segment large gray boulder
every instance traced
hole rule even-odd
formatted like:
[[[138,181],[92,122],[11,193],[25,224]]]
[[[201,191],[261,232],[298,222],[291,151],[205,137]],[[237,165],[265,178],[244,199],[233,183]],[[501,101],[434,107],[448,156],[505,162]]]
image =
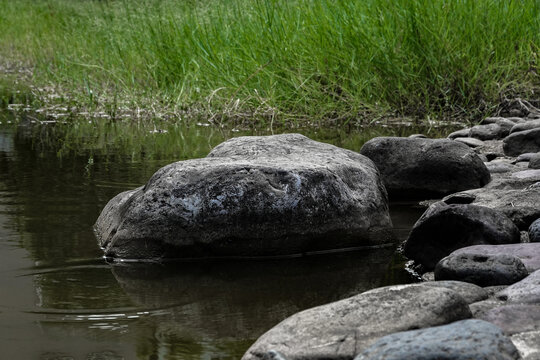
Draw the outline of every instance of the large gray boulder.
[[[459,254],[452,254],[439,261],[434,270],[435,276],[435,280],[454,280],[467,282],[482,286],[510,285],[519,281],[527,276],[528,272],[521,260],[514,256],[504,254],[496,255],[483,255],[463,253]]]
[[[433,139],[386,137],[379,137],[366,142],[360,152],[374,161],[380,171],[385,185],[391,196],[400,197],[424,197],[432,194],[436,195],[447,194],[457,191],[482,187],[490,181],[490,175],[486,167],[476,153],[466,145],[446,139]]]
[[[505,138],[503,146],[504,152],[507,156],[517,156],[524,153],[535,152],[540,152],[540,128],[534,128],[532,129],[523,131],[515,132],[511,134]]]
[[[516,243],[520,241],[520,234],[518,229],[509,218],[500,212],[486,207],[464,204],[453,204],[449,205],[443,202],[438,202],[431,205],[415,224],[403,248],[405,256],[424,266],[425,270],[431,270],[443,257],[460,248],[473,245],[488,244],[501,244]]]
[[[111,200],[99,217],[94,228],[99,242],[108,257],[134,259],[277,255],[377,244],[388,242],[391,223],[388,211],[387,195],[376,168],[369,159],[357,153],[311,140],[298,133],[264,137],[243,137],[232,139],[216,147],[207,158],[176,162],[158,170],[144,187],[120,194]]]
[[[326,359],[351,359],[370,345],[379,337],[395,332],[440,325],[472,317],[465,300],[455,292],[446,288],[417,285],[399,285],[376,289],[336,302],[302,311],[286,319],[264,334],[250,347],[242,359],[247,360],[264,359],[267,353],[272,350],[291,360]]]
[[[472,360],[511,360],[521,359],[520,354],[509,338],[505,336],[499,328],[487,322],[479,320],[463,320],[452,324],[417,330],[401,332],[383,337],[355,358],[355,360]]]

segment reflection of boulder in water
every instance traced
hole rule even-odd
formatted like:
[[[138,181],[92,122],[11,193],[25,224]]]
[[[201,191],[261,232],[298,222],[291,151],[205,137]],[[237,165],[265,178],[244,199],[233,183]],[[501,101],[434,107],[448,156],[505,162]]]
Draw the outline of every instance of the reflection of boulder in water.
[[[167,328],[173,323],[173,327],[182,332],[188,328],[202,335],[219,338],[228,337],[253,339],[286,317],[300,310],[344,298],[387,283],[388,266],[393,256],[393,249],[387,248],[367,251],[322,255],[299,258],[259,261],[230,261],[163,264],[118,264],[113,267],[113,272],[119,283],[133,301],[143,308],[153,309],[160,308],[170,311],[169,324],[161,324]],[[404,278],[398,279],[392,278],[391,282],[403,282]]]

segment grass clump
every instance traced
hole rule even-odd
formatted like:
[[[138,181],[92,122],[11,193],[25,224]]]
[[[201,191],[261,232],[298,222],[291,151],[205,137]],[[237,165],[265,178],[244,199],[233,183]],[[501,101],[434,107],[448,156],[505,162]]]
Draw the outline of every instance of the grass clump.
[[[537,65],[540,46],[540,3],[536,0],[505,1],[493,0],[370,0],[356,1],[334,0],[213,0],[206,1],[150,0],[41,0],[0,0],[0,58],[29,62],[34,69],[35,84],[56,84],[77,106],[115,108],[120,107],[173,107],[187,116],[204,117],[212,122],[225,122],[233,120],[303,124],[332,121],[351,122],[369,121],[384,112],[417,117],[461,117],[469,119],[491,112],[505,97],[537,98],[540,85]]]

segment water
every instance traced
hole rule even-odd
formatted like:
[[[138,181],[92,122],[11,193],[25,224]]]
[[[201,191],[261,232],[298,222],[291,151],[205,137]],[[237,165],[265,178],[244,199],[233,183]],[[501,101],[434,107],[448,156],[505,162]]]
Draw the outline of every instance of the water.
[[[59,155],[58,148],[48,149],[20,129],[0,126],[0,359],[238,359],[257,337],[286,317],[303,309],[343,298],[379,286],[413,281],[403,268],[403,261],[392,248],[320,255],[301,258],[254,261],[196,261],[163,265],[109,264],[104,261],[92,232],[92,226],[104,205],[117,193],[141,185],[161,166],[182,158],[205,155],[219,139],[207,140],[211,130],[197,129],[203,143],[172,156],[146,158],[120,151],[116,153],[85,150]],[[403,238],[422,211],[407,204],[392,204],[392,215],[398,237]]]

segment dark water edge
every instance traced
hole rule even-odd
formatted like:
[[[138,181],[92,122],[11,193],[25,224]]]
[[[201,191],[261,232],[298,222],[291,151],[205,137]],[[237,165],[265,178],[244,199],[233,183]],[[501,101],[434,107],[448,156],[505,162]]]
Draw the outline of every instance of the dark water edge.
[[[0,132],[0,339],[1,357],[16,359],[238,359],[258,336],[289,315],[307,308],[344,298],[375,287],[416,281],[404,268],[405,260],[395,253],[394,247],[286,259],[201,261],[163,264],[107,264],[90,229],[103,207],[116,193],[142,185],[160,167],[173,161],[205,155],[215,145],[225,139],[246,132],[225,132],[202,126],[181,129],[161,147],[178,146],[169,152],[148,154],[153,144],[146,143],[146,156],[139,149],[105,142],[98,146],[92,141],[66,145],[61,130],[40,127],[1,125]],[[306,135],[316,139],[357,150],[371,133],[319,129]],[[402,240],[423,210],[408,203],[392,203],[391,212],[397,237]]]

